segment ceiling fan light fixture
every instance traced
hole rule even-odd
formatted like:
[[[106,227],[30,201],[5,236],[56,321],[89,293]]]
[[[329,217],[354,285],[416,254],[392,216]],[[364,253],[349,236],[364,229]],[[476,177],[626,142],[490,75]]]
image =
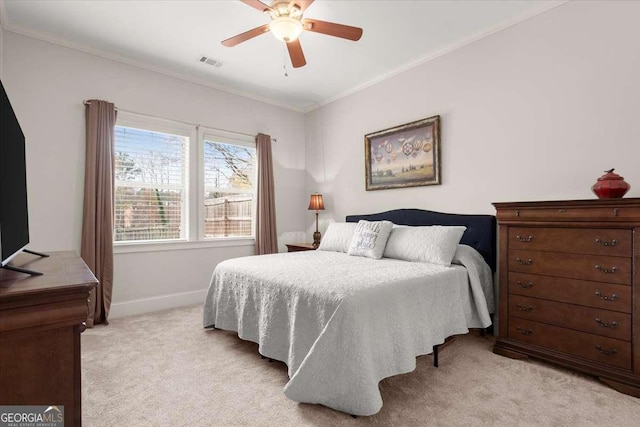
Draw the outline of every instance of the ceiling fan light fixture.
[[[303,26],[300,20],[286,16],[281,16],[273,19],[269,25],[269,28],[276,38],[287,43],[295,40],[299,37],[303,30]]]
[[[298,39],[303,30],[354,41],[358,41],[361,37],[363,32],[361,28],[331,22],[312,19],[303,19],[303,14],[315,0],[272,0],[268,5],[260,0],[239,0],[243,3],[265,14],[270,18],[271,22],[241,33],[222,41],[223,46],[232,47],[251,39],[267,32],[271,32],[277,39],[286,43],[286,47],[294,69],[306,65],[306,60],[299,39]]]

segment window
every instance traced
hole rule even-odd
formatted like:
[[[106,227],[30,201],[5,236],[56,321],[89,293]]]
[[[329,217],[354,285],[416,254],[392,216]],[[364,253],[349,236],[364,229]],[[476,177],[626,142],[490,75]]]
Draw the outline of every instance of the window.
[[[248,144],[241,141],[234,141],[214,135],[205,134],[203,140],[204,186],[204,238],[254,236],[253,218],[256,184],[256,154],[255,143]]]
[[[256,152],[254,139],[233,133],[218,131],[161,119],[151,118],[120,111],[118,115],[115,131],[115,208],[114,241],[119,244],[172,242],[182,241],[246,239],[254,237],[256,176]]]

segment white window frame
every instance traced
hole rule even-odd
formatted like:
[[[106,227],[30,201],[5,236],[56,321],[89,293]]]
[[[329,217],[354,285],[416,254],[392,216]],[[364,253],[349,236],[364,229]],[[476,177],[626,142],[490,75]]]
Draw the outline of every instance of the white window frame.
[[[253,137],[176,121],[123,111],[118,111],[116,126],[120,126],[179,135],[189,137],[189,143],[186,149],[187,160],[185,169],[186,181],[185,202],[182,209],[183,226],[185,231],[183,239],[169,240],[132,241],[113,242],[115,254],[124,253],[147,252],[170,250],[197,249],[212,247],[253,246],[255,242],[255,221],[256,195],[254,193],[252,211],[253,237],[204,238],[204,141],[205,135],[215,137],[217,141],[240,145],[244,145],[255,148],[255,141]]]

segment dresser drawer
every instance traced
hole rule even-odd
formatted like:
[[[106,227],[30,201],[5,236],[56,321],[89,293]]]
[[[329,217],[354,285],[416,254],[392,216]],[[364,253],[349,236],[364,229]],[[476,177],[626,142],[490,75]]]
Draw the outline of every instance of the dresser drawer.
[[[531,274],[510,272],[508,276],[509,293],[575,304],[627,313],[631,313],[631,286],[603,283]]]
[[[509,231],[509,248],[514,249],[553,251],[587,254],[630,257],[632,253],[632,231],[628,229],[607,229],[555,228],[511,227]]]
[[[629,314],[546,300],[515,295],[509,295],[509,315],[512,316],[582,331],[613,338],[629,341],[631,340],[631,315]]]
[[[509,316],[508,334],[511,339],[547,348],[588,359],[630,370],[631,366],[631,342],[591,334]]]
[[[508,267],[510,271],[539,274],[562,277],[631,285],[631,257],[616,257],[597,255],[589,255],[555,252],[520,250],[509,250]]]
[[[620,202],[620,205],[602,206],[597,206],[589,207],[585,206],[577,207],[566,207],[562,206],[552,207],[515,207],[508,209],[499,209],[497,213],[497,218],[499,222],[519,220],[517,221],[539,221],[546,222],[567,221],[571,222],[586,221],[612,221],[629,220],[636,221],[640,219],[640,211],[637,207],[619,206],[624,204]]]

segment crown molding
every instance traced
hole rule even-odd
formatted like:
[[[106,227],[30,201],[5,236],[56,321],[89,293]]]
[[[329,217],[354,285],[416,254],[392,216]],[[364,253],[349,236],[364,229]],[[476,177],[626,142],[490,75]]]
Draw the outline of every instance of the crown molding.
[[[409,62],[387,73],[339,94],[321,101],[318,104],[302,112],[307,113],[316,109],[363,90],[390,78],[447,54],[474,43],[491,35],[530,19],[571,1],[572,0],[552,0],[526,12],[503,23],[489,28],[456,43],[454,43],[418,59]]]
[[[501,31],[537,16],[571,1],[572,0],[552,0],[498,25],[486,29],[458,42],[447,46],[437,51],[411,61],[391,71],[334,96],[315,102],[310,103],[303,107],[281,102],[248,92],[235,89],[162,67],[155,66],[145,62],[114,54],[33,31],[29,31],[11,26],[7,21],[5,0],[0,0],[0,27],[6,31],[46,42],[99,57],[157,73],[224,92],[296,112],[306,114],[338,100],[361,91],[367,88],[454,51],[476,42],[493,34]]]
[[[290,104],[280,102],[248,92],[238,90],[222,85],[205,80],[196,78],[187,74],[178,72],[162,67],[155,66],[142,61],[137,61],[130,58],[96,49],[83,45],[74,43],[37,32],[16,28],[5,23],[4,25],[5,31],[46,42],[52,44],[77,51],[131,66],[160,74],[228,93],[264,103],[296,112],[304,113],[303,109]],[[0,7],[2,7],[1,0],[0,1]],[[2,11],[0,8],[0,16]]]

